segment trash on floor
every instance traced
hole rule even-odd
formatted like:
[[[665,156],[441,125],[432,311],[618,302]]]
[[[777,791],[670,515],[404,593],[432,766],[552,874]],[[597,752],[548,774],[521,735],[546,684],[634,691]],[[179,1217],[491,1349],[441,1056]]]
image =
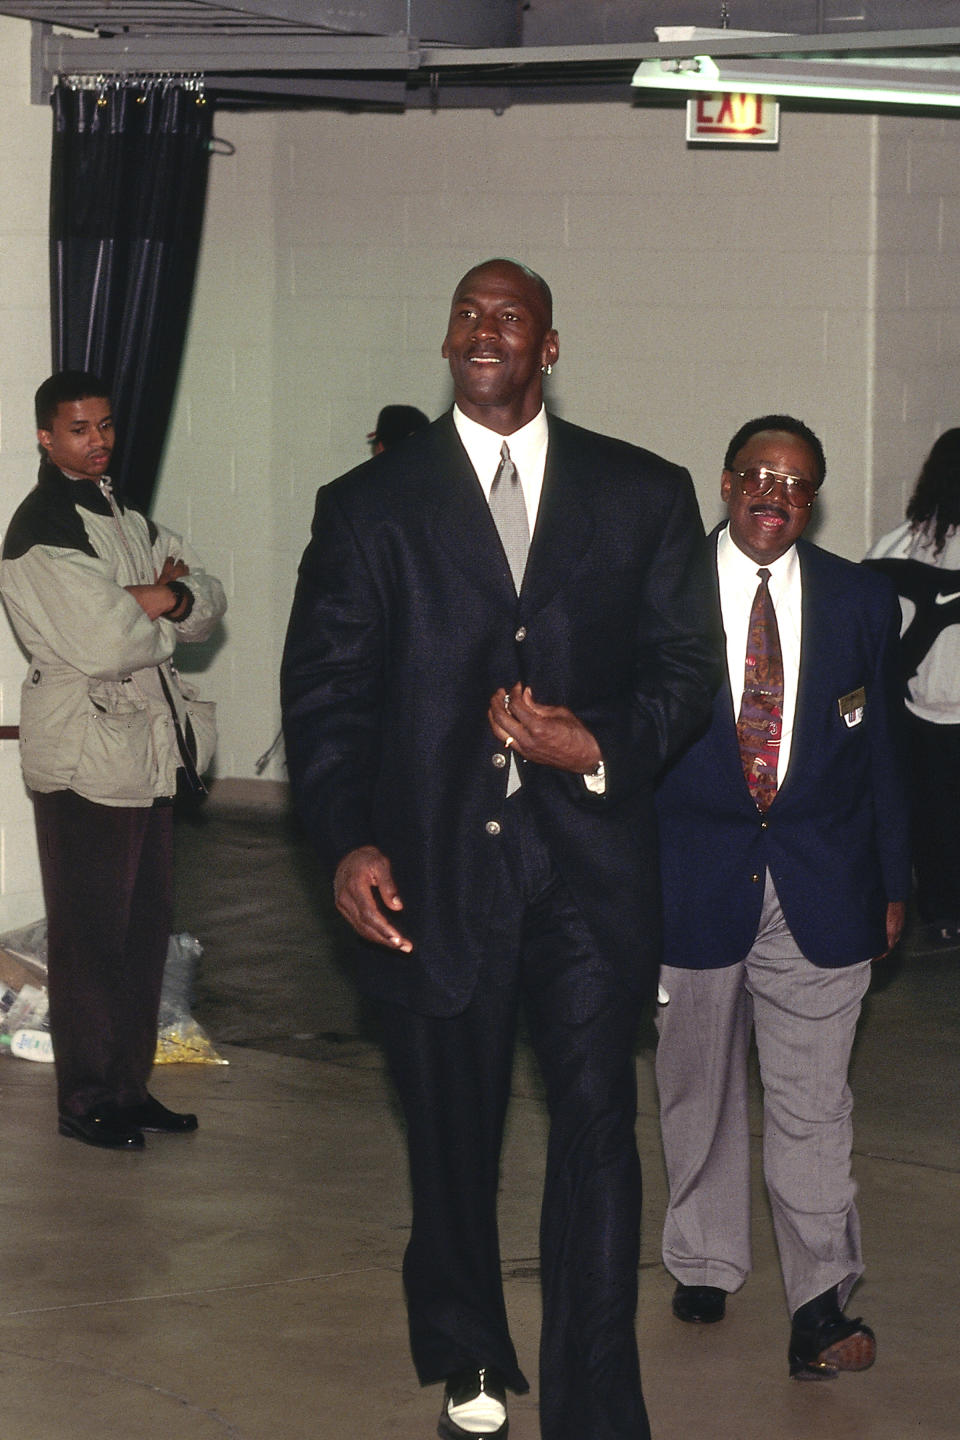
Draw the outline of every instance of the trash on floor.
[[[41,920],[0,936],[0,1049],[22,1058],[51,1064],[54,1057],[48,1022],[46,920]],[[228,1064],[215,1049],[205,1031],[192,1017],[193,981],[202,948],[197,938],[185,932],[169,936],[158,1023],[157,1063],[183,1063]]]
[[[218,1054],[205,1031],[192,1017],[193,985],[197,964],[203,952],[200,942],[193,935],[183,932],[169,937],[158,1021],[158,1046],[155,1058],[156,1064],[183,1062],[225,1065],[229,1063]]]

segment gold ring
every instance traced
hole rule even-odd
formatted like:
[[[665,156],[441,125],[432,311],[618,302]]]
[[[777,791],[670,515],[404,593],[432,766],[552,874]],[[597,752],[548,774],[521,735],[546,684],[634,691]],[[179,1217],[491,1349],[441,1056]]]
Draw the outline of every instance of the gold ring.
[[[514,745],[514,739],[512,736],[508,736],[504,743],[504,748],[508,750]]]

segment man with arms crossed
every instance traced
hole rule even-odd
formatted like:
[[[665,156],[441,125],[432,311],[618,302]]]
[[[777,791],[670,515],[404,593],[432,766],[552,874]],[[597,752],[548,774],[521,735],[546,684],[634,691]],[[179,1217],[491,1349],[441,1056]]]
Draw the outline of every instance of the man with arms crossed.
[[[668,754],[706,720],[715,668],[703,533],[688,475],[650,453],[557,420],[542,408],[542,375],[559,357],[550,292],[543,279],[513,261],[478,264],[457,285],[442,351],[453,377],[455,409],[403,444],[319,491],[312,539],[303,558],[283,665],[285,736],[293,791],[310,835],[334,873],[337,906],[359,935],[358,982],[379,1004],[385,1046],[407,1119],[414,1219],[404,1267],[413,1358],[422,1383],[446,1382],[439,1432],[446,1440],[507,1435],[506,1389],[527,1390],[505,1319],[496,1214],[500,1151],[520,1005],[543,1072],[551,1123],[541,1227],[543,1311],[540,1406],[544,1440],[643,1440],[648,1434],[634,1334],[640,1205],[633,1054],[639,1006],[657,982],[659,905],[652,787]]]
[[[87,372],[63,371],[45,380],[36,393],[37,436],[44,453],[37,485],[19,506],[4,537],[0,584],[11,622],[30,660],[21,700],[20,741],[24,778],[33,795],[47,920],[50,1021],[56,1068],[60,1133],[96,1146],[130,1151],[144,1148],[143,1131],[183,1133],[197,1129],[196,1116],[170,1111],[146,1091],[156,1049],[159,1000],[172,918],[173,804],[179,772],[188,770],[194,783],[212,756],[215,735],[212,705],[189,701],[170,660],[178,641],[202,642],[227,608],[223,590],[184,541],[114,498],[107,472],[115,438],[111,404],[102,381]]]
[[[746,1051],[754,1025],[764,1092],[764,1168],[790,1316],[789,1370],[796,1378],[826,1378],[873,1363],[876,1343],[870,1328],[842,1311],[863,1266],[850,1166],[852,1134],[848,1063],[871,962],[895,944],[902,930],[910,873],[900,736],[902,705],[897,656],[899,614],[893,589],[880,577],[801,540],[825,474],[824,450],[812,430],[790,416],[771,415],[744,424],[728,446],[720,489],[730,521],[713,536],[729,681],[716,695],[711,727],[668,772],[659,790],[665,929],[657,1072],[670,1197],[663,1238],[664,1264],[677,1281],[673,1312],[687,1322],[717,1322],[751,1269]]]

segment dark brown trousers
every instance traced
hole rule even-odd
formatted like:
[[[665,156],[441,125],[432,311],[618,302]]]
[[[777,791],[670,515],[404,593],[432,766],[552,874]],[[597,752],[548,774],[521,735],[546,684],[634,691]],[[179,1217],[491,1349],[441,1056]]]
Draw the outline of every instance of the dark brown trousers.
[[[48,929],[48,976],[50,1015],[60,1112],[82,1116],[98,1105],[135,1105],[143,1100],[156,1049],[159,1002],[172,915],[173,806],[125,808],[96,804],[68,790],[33,795]]]

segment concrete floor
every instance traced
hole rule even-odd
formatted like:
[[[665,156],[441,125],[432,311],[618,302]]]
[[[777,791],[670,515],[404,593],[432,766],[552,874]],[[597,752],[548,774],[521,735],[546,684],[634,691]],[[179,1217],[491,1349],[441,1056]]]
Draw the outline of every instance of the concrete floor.
[[[153,1088],[165,1102],[200,1113],[200,1133],[182,1138],[152,1137],[140,1156],[99,1152],[56,1135],[50,1069],[9,1058],[0,1061],[0,1199],[5,1219],[0,1278],[0,1435],[6,1440],[223,1440],[428,1440],[434,1433],[440,1392],[419,1390],[408,1361],[400,1269],[408,1213],[403,1140],[378,1054],[345,982],[325,910],[309,905],[311,865],[278,815],[213,808],[203,823],[181,827],[180,924],[198,934],[206,948],[196,1010],[229,1066],[161,1066]],[[852,1304],[878,1330],[879,1358],[874,1370],[821,1385],[797,1385],[786,1378],[787,1321],[762,1187],[756,1184],[756,1270],[720,1325],[701,1330],[675,1322],[668,1307],[673,1284],[658,1262],[658,1233],[666,1193],[657,1131],[650,1034],[638,1051],[639,1139],[647,1184],[639,1330],[645,1388],[655,1440],[947,1440],[960,1435],[957,1401],[960,1208],[960,1144],[956,1124],[960,1058],[960,953],[927,951],[915,936],[898,963],[877,974],[855,1056],[856,1159],[868,1270]],[[504,1160],[502,1230],[508,1302],[520,1359],[534,1380],[539,1310],[535,1232],[545,1127],[536,1078],[521,1050]],[[511,1403],[511,1440],[537,1440],[536,1391]]]

